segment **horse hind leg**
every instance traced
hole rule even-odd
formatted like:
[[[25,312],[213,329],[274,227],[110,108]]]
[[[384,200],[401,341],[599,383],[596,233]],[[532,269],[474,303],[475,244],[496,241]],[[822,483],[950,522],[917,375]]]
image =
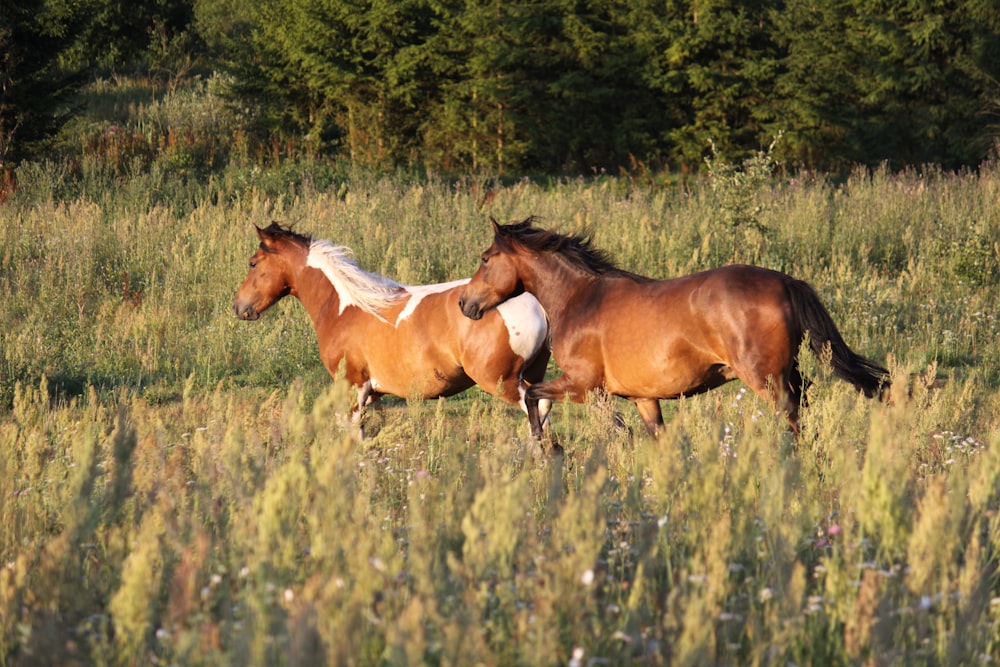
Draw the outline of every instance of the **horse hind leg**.
[[[758,372],[750,373],[744,373],[737,371],[737,376],[755,393],[766,401],[781,415],[787,420],[793,437],[797,439],[800,431],[799,422],[799,413],[803,395],[803,381],[797,365],[794,360],[787,368],[767,373]]]
[[[466,372],[475,383],[486,392],[511,404],[517,406],[526,414],[532,438],[539,441],[542,437],[544,423],[548,423],[548,418],[551,402],[544,400],[540,401],[530,396],[531,383],[522,376],[522,369],[510,369],[497,376],[496,380],[491,383],[485,380],[488,372],[477,369],[466,368]]]
[[[543,381],[547,369],[550,353],[548,347],[542,347],[535,355],[520,368],[517,374],[516,393],[513,388],[501,387],[501,390],[511,395],[503,397],[508,401],[518,404],[527,415],[532,439],[541,440],[551,412],[552,401],[548,399],[540,399],[530,396],[529,388],[534,384]]]

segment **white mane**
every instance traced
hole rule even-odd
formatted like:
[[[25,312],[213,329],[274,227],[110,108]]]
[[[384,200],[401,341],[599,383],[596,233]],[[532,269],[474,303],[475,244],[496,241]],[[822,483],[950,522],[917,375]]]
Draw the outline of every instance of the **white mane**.
[[[312,240],[307,260],[307,265],[321,270],[330,281],[338,293],[340,300],[340,313],[349,305],[355,305],[363,310],[384,320],[380,312],[408,295],[406,286],[384,276],[367,272],[359,266],[352,257],[352,251],[344,246],[337,246],[326,240]]]

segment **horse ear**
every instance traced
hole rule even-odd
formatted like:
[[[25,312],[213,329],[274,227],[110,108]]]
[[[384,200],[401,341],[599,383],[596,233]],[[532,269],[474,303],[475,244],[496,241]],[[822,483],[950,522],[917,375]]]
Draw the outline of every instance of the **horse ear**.
[[[491,215],[489,219],[492,226],[495,236],[499,236],[501,232],[501,226],[496,219]]]
[[[267,227],[262,228],[255,225],[254,226],[260,241],[260,248],[266,251],[273,250],[276,242],[279,238],[277,234],[281,229],[277,222],[273,222]]]
[[[272,221],[269,226],[263,228],[259,227],[255,224],[254,225],[258,235],[261,240],[270,240],[280,234],[283,230],[280,224],[276,221]]]

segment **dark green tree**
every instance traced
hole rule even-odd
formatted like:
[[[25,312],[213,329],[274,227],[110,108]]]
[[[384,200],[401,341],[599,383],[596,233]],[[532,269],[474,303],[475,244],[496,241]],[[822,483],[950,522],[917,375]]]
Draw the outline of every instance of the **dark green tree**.
[[[82,81],[81,71],[62,67],[59,59],[73,46],[82,26],[82,19],[68,4],[46,0],[3,0],[3,21],[0,25],[0,167],[9,167],[40,149],[71,115],[70,101]]]
[[[228,58],[242,102],[255,106],[269,131],[305,135],[309,146],[341,150],[361,165],[421,165],[448,170],[587,172],[652,159],[659,166],[699,170],[711,142],[726,159],[744,159],[783,133],[775,158],[819,169],[894,159],[901,163],[932,161],[950,165],[976,163],[993,147],[986,110],[997,107],[999,10],[988,0],[375,0],[254,0],[244,12],[251,20],[229,22],[224,34],[244,37],[217,42],[232,49]],[[229,0],[198,0],[200,7],[223,8]]]
[[[72,47],[65,56],[79,66],[99,68],[103,70],[120,71],[127,69],[151,69],[165,64],[164,59],[176,60],[179,56],[191,56],[201,47],[187,40],[194,13],[193,0],[144,0],[140,2],[122,2],[118,0],[82,0],[75,2],[61,0],[73,7],[80,20],[80,26]],[[168,52],[182,50],[182,54]]]
[[[100,68],[112,68],[146,59],[169,43],[175,34],[184,34],[191,14],[190,0],[158,0],[154,2],[124,3],[114,0],[2,0],[0,33],[0,164],[14,163],[38,153],[73,114],[76,94],[91,73]]]
[[[669,102],[671,123],[665,130],[663,138],[673,164],[684,169],[699,169],[712,141],[721,153],[736,156],[748,155],[770,142],[775,132],[769,111],[774,83],[780,64],[781,52],[775,47],[772,15],[781,3],[777,0],[668,0],[664,2],[640,0],[635,15],[635,33],[649,57],[644,73],[648,85],[661,92]]]
[[[629,164],[634,158],[643,159],[655,154],[655,137],[664,115],[657,94],[642,81],[642,56],[628,32],[631,4],[620,0],[550,0],[546,2],[468,2],[451,39],[466,46],[457,84],[447,91],[463,95],[469,126],[480,129],[474,135],[478,144],[489,146],[490,167],[499,171],[515,168],[577,173]]]
[[[249,38],[243,41],[243,58],[232,59],[240,98],[255,103],[270,128],[305,132],[321,146],[333,139],[355,162],[363,164],[420,164],[448,170],[482,169],[501,173],[510,168],[546,170],[605,168],[654,153],[662,106],[642,80],[642,57],[635,50],[624,19],[629,5],[622,0],[549,0],[541,2],[486,0],[260,0]]]
[[[997,98],[997,81],[1000,77],[1000,9],[995,3],[969,0],[788,0],[786,9],[776,16],[777,32],[786,55],[776,91],[779,101],[775,120],[787,123],[786,148],[794,159],[810,167],[842,169],[856,163],[873,164],[887,160],[898,166],[933,162],[949,166],[978,164],[993,147],[986,113]]]
[[[377,165],[417,162],[419,112],[427,107],[435,89],[431,51],[422,47],[433,32],[434,11],[425,0],[260,0],[253,14],[253,25],[240,44],[240,57],[231,60],[240,98],[255,105],[266,127],[272,131],[306,134],[308,143],[318,149],[338,146],[359,164]]]

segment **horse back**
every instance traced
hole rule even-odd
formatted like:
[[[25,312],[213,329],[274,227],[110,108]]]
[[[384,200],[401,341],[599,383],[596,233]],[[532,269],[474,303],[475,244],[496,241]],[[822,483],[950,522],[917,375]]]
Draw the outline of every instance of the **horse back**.
[[[671,397],[714,386],[733,377],[728,369],[758,364],[757,355],[765,354],[768,365],[785,363],[793,336],[784,274],[756,267],[732,265],[672,279],[641,282],[622,278],[606,282],[601,294],[593,298],[598,305],[590,311],[580,308],[577,323],[556,339],[558,361],[581,354],[588,355],[599,365],[605,383],[615,392],[624,395]],[[595,337],[589,344],[585,338],[590,335]]]
[[[759,336],[763,334],[787,336],[791,325],[791,315],[786,286],[790,278],[783,273],[760,267],[745,265],[728,265],[678,278],[654,283],[660,291],[658,300],[675,327],[689,337],[696,338],[713,339],[716,346],[731,346],[747,335]]]

